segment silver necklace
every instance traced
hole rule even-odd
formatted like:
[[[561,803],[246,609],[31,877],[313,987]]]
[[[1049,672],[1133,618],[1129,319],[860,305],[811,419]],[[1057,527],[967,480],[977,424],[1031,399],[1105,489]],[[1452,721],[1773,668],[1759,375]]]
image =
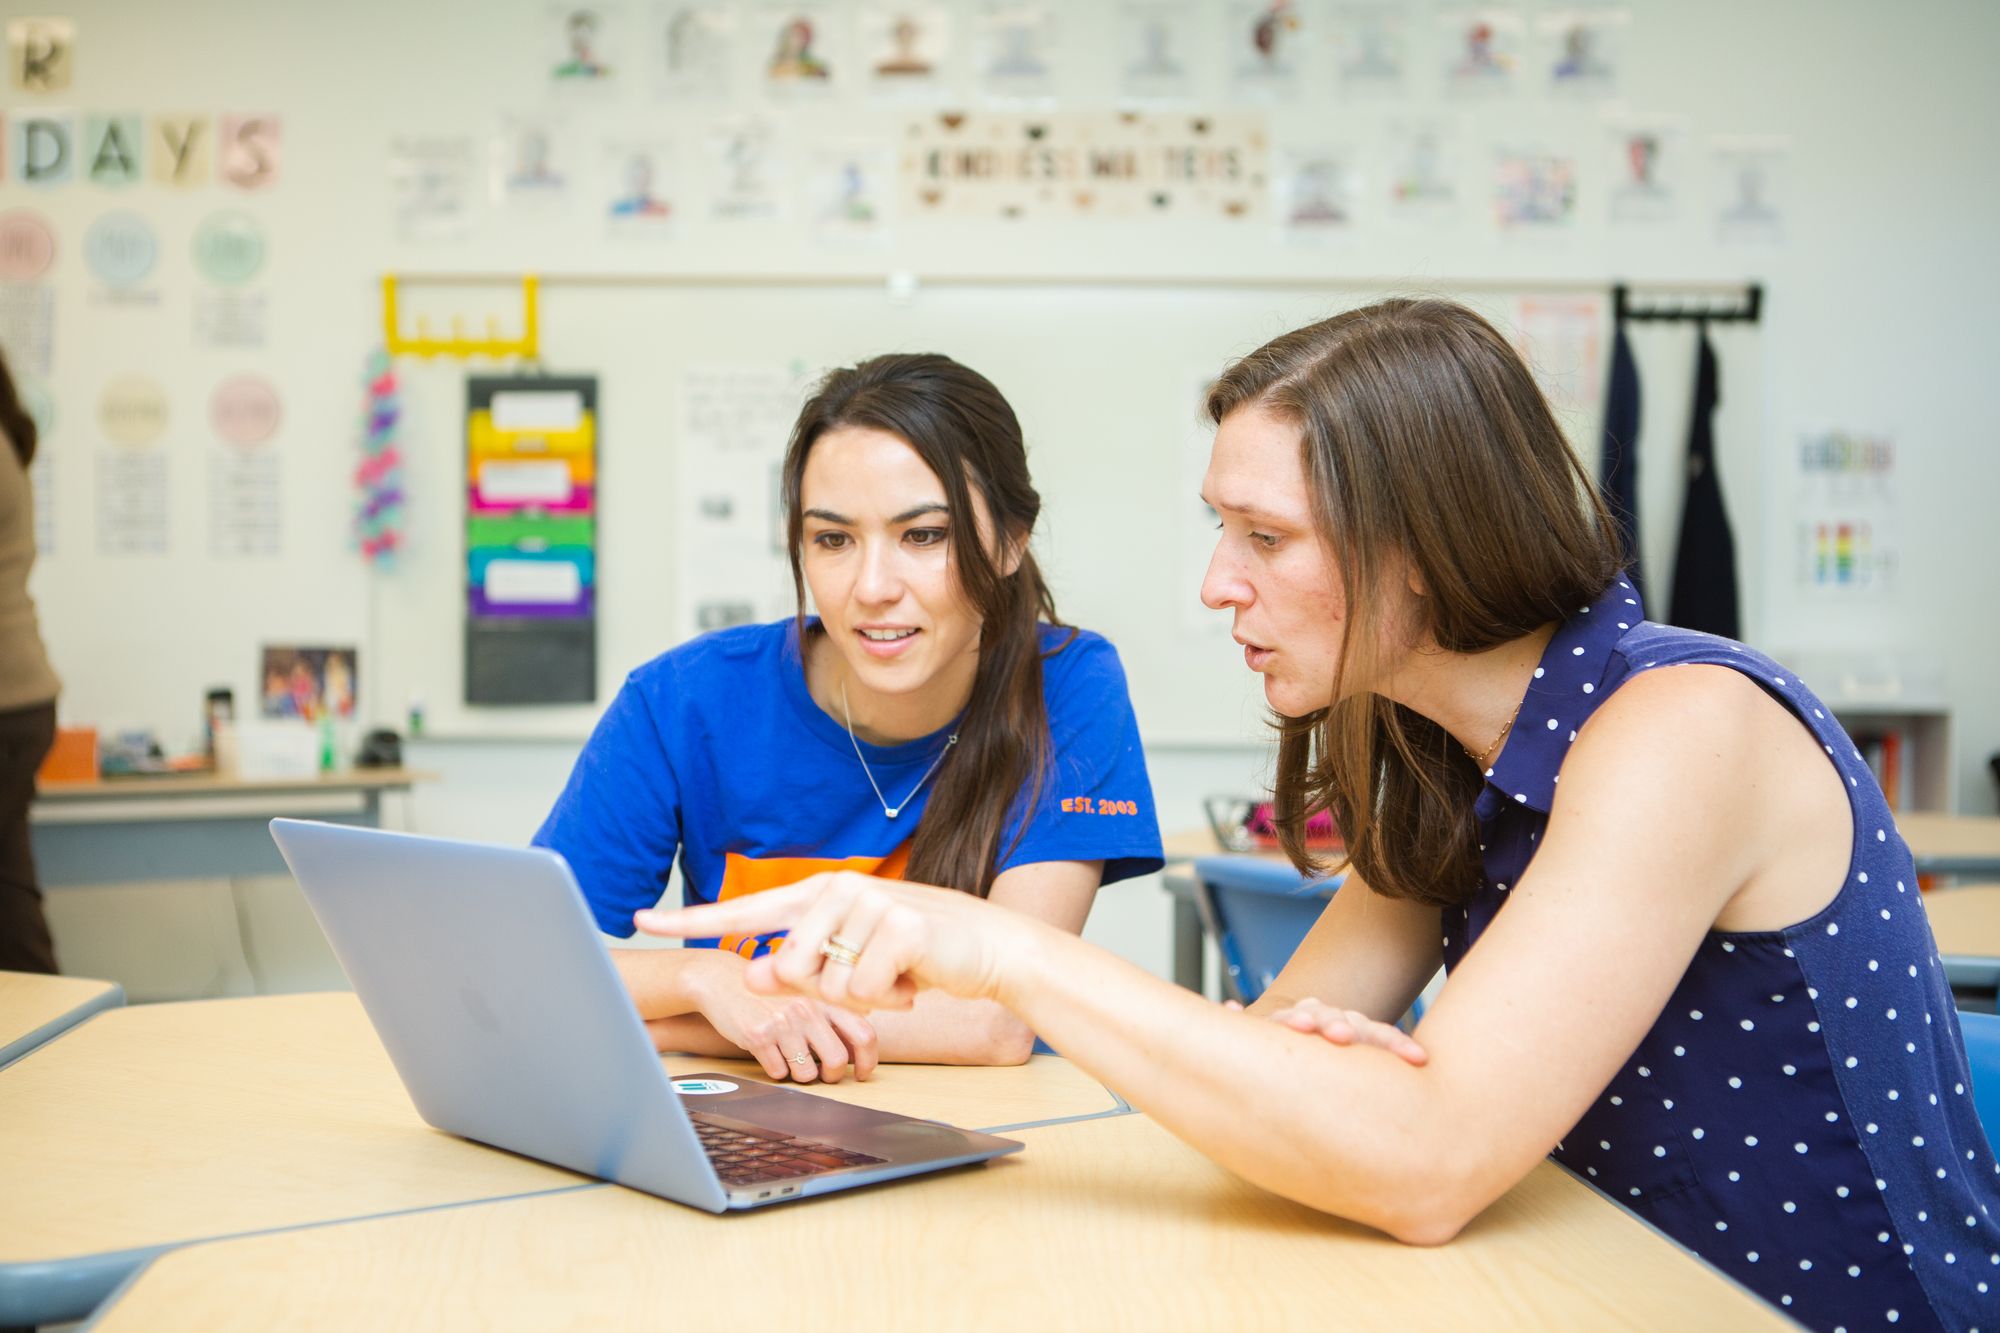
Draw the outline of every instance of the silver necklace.
[[[945,756],[959,739],[956,732],[949,734],[944,748],[918,781],[898,804],[892,806],[888,803],[859,748],[852,724],[844,678],[841,683],[841,697],[845,724],[854,751],[887,818],[895,820],[936,771]]]

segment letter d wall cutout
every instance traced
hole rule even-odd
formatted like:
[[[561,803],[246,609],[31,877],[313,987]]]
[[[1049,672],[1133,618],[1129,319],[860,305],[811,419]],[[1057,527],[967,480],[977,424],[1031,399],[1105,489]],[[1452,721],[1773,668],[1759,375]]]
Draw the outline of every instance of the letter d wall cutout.
[[[48,186],[66,183],[74,175],[75,147],[75,130],[73,117],[28,115],[15,118],[12,124],[10,156],[17,179],[27,185]]]

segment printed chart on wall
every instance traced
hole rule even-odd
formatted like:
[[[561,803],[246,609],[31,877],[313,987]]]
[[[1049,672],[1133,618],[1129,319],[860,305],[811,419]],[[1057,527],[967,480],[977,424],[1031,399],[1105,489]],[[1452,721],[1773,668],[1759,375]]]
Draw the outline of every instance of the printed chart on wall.
[[[751,365],[690,367],[683,375],[679,494],[682,504],[677,565],[680,630],[688,636],[733,625],[780,617],[792,611],[794,602],[785,543],[779,473],[789,432],[806,390],[802,369]]]
[[[595,698],[596,614],[597,380],[593,377],[470,377],[467,382],[467,447],[465,701],[474,705],[522,705],[593,702]]]
[[[1809,595],[1837,600],[1886,595],[1894,591],[1900,558],[1901,538],[1896,484],[1896,442],[1890,435],[1858,431],[1830,430],[1805,434],[1799,440],[1794,478],[1796,525],[1794,564],[1798,587]]]

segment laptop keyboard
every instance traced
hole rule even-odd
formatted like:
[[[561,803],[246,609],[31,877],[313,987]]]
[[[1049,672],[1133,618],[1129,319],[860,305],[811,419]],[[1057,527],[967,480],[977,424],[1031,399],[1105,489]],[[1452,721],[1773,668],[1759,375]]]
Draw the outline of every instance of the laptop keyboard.
[[[743,1185],[805,1176],[849,1167],[883,1163],[884,1159],[718,1117],[698,1113],[691,1117],[700,1142],[720,1178],[727,1185]]]

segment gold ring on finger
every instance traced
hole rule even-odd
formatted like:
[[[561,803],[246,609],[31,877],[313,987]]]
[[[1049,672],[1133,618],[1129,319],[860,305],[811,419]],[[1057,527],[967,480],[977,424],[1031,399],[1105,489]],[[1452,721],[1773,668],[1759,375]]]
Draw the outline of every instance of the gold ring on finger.
[[[838,936],[832,936],[819,947],[822,955],[831,961],[851,967],[858,962],[860,955],[859,951],[849,943]]]

